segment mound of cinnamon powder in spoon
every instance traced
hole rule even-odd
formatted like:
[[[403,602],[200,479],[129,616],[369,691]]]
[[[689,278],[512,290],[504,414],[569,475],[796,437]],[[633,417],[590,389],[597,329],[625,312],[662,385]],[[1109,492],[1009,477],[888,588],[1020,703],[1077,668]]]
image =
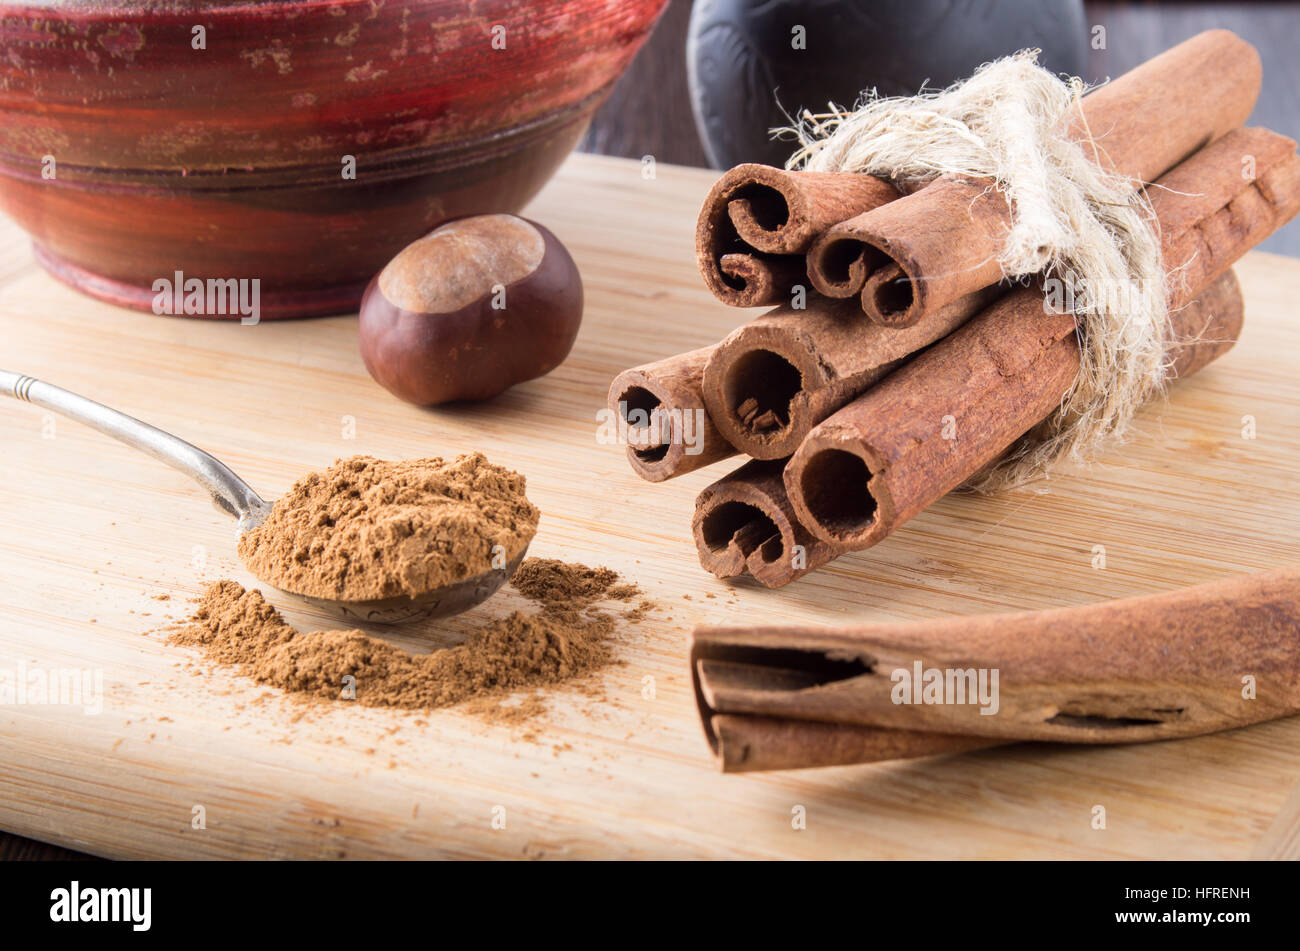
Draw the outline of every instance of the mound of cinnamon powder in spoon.
[[[535,533],[540,513],[526,498],[524,476],[490,462],[479,452],[448,461],[438,458],[385,461],[363,455],[337,461],[324,472],[314,472],[297,481],[275,504],[264,523],[240,536],[238,554],[253,575],[279,588],[305,596],[354,601],[418,595],[500,566],[520,555]]]
[[[447,706],[525,688],[554,685],[593,673],[613,661],[611,637],[618,625],[614,616],[596,606],[603,601],[629,601],[641,593],[635,584],[620,584],[616,572],[532,557],[522,563],[511,583],[541,609],[535,613],[514,612],[486,623],[462,645],[426,654],[413,654],[358,630],[305,633],[295,630],[261,594],[228,579],[208,585],[191,619],[169,633],[169,643],[199,647],[212,662],[231,666],[260,683],[301,695],[330,700],[346,699],[368,706],[428,709]],[[526,705],[525,714],[539,713],[539,703]],[[503,714],[498,708],[482,707],[479,713]],[[344,696],[350,684],[356,696]]]

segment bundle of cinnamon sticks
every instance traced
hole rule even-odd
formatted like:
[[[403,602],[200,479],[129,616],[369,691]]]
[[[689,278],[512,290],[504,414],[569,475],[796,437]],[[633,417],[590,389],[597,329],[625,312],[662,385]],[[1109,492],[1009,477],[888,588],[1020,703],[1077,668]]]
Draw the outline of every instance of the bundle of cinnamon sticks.
[[[1041,282],[1009,286],[996,263],[1012,212],[996,183],[945,176],[904,195],[888,181],[862,174],[791,171],[745,164],[723,174],[704,202],[696,230],[697,261],[706,284],[718,299],[732,306],[772,308],[710,346],[620,373],[609,390],[610,409],[623,415],[640,440],[628,448],[629,463],[646,479],[659,482],[742,453],[752,459],[706,488],[699,497],[692,524],[701,564],[720,578],[749,574],[767,587],[781,587],[843,553],[873,546],[928,506],[1000,459],[1060,405],[1080,370],[1080,352],[1074,316],[1066,307],[1049,306]],[[1126,179],[1147,184],[1170,286],[1173,376],[1186,377],[1220,356],[1236,341],[1243,317],[1241,294],[1229,267],[1300,211],[1300,160],[1293,141],[1265,129],[1243,127],[1261,88],[1257,51],[1229,31],[1201,33],[1080,99],[1060,131],[1084,145],[1096,162]],[[689,451],[680,436],[685,417],[702,420]]]

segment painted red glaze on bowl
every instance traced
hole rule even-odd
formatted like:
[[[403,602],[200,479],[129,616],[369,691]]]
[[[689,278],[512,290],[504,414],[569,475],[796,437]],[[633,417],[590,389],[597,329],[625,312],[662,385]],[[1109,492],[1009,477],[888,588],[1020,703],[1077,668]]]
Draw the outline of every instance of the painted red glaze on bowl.
[[[502,0],[293,0],[216,4],[196,0],[0,3],[0,206],[32,235],[40,261],[53,273],[87,293],[124,305],[151,309],[155,282],[181,271],[187,279],[259,279],[262,318],[301,316],[354,310],[368,281],[398,250],[446,219],[471,214],[517,211],[536,193],[580,138],[592,114],[648,34],[665,0],[556,0],[544,4]],[[355,158],[355,179],[345,178],[347,157]]]

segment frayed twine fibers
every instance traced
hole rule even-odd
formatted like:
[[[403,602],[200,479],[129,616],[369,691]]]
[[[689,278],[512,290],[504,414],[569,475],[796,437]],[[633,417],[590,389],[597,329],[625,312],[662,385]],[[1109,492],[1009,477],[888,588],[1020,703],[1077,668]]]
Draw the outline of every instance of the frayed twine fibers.
[[[1167,374],[1169,334],[1168,298],[1157,224],[1141,184],[1116,175],[1097,164],[1098,145],[1065,136],[1063,119],[1086,91],[1080,78],[1063,80],[1037,64],[1038,50],[1029,50],[984,65],[970,78],[941,91],[894,99],[868,94],[853,112],[803,113],[793,128],[776,131],[794,136],[800,145],[786,167],[814,171],[853,171],[888,178],[907,192],[943,176],[991,179],[1008,201],[1013,217],[999,262],[1005,278],[1019,278],[1040,273],[1070,289],[1081,351],[1081,370],[1057,412],[1007,457],[980,477],[975,488],[993,492],[1046,474],[1056,463],[1089,461],[1104,442],[1123,439],[1138,407],[1162,389]]]

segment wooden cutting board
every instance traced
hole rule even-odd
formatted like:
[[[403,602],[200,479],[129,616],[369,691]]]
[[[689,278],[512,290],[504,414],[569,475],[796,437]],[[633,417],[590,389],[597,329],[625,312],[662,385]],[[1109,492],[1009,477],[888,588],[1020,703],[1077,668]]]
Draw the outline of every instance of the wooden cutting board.
[[[1300,856],[1300,718],[1169,744],[1108,748],[1011,747],[933,760],[767,775],[719,775],[710,761],[690,695],[684,645],[693,624],[762,619],[835,623],[1070,605],[1175,588],[1300,560],[1296,473],[1300,470],[1298,261],[1256,253],[1238,267],[1247,298],[1247,331],[1235,351],[1142,413],[1140,435],[1099,465],[1000,499],[949,498],[872,551],[851,555],[781,591],[722,583],[698,568],[688,529],[694,495],[728,464],[655,486],[634,477],[617,447],[598,444],[596,416],[610,379],[621,368],[715,341],[746,316],[709,298],[693,267],[692,225],[712,174],[662,166],[647,180],[640,163],[575,155],[528,211],[569,245],[586,279],[587,318],[572,357],[554,373],[483,405],[424,411],[398,402],[369,380],[355,348],[355,317],[247,326],[136,314],[84,298],[39,271],[18,229],[0,223],[0,365],[46,379],[143,418],[212,451],[270,497],[305,471],[358,452],[393,458],[481,450],[523,473],[544,516],[532,553],[609,566],[642,584],[662,608],[618,635],[621,664],[602,675],[603,701],[573,689],[556,693],[548,713],[526,728],[490,725],[456,709],[416,715],[346,705],[310,712],[228,671],[212,671],[155,632],[211,579],[252,580],[233,559],[233,527],[184,476],[79,425],[17,402],[0,401],[0,670],[79,668],[103,673],[103,709],[33,704],[0,706],[0,828],[111,857],[1195,857]],[[421,651],[456,642],[470,625],[521,605],[509,592],[465,617],[384,634]],[[272,593],[293,624],[314,629],[331,620]],[[1094,806],[1105,807],[1106,829],[1093,828]]]

